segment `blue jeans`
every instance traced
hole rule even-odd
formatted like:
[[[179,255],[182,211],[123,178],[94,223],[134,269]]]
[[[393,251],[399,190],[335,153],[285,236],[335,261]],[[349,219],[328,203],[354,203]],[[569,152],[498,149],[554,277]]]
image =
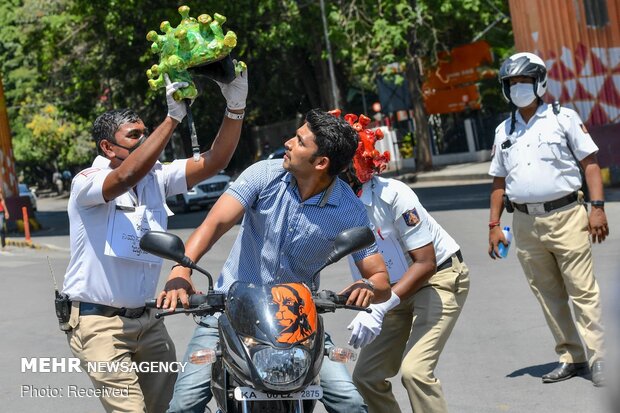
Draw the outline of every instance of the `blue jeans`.
[[[348,371],[344,364],[334,362],[325,357],[320,372],[320,384],[323,390],[323,397],[321,401],[329,413],[356,412],[367,412],[367,407],[354,384]],[[212,396],[210,388],[211,374],[211,365],[187,363],[184,372],[179,373],[174,390],[174,394],[170,404],[168,412],[188,412],[203,413]],[[183,361],[188,362],[190,354],[199,349],[208,348],[216,348],[218,342],[217,317],[213,316],[202,317],[201,323],[196,328],[184,356]],[[330,336],[325,333],[326,347],[334,346]]]

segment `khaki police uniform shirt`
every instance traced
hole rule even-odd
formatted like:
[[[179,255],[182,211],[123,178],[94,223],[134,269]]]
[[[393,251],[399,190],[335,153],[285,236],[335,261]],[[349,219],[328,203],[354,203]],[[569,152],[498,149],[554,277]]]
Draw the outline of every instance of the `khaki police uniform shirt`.
[[[129,191],[107,203],[103,197],[102,189],[105,178],[112,170],[108,159],[98,155],[91,167],[77,174],[73,181],[68,206],[70,229],[71,259],[65,275],[63,290],[74,301],[86,302],[118,307],[136,308],[143,306],[146,300],[154,297],[161,268],[161,264],[146,263],[104,255],[109,214],[113,214],[117,206],[137,206],[144,205],[150,209],[161,211],[161,225],[165,230],[167,226],[167,216],[165,204],[165,197],[187,191],[185,169],[187,160],[178,160],[166,165],[157,162],[151,170],[136,186],[136,193]]]
[[[579,161],[599,150],[575,110],[562,107],[557,115],[553,111],[552,105],[542,103],[527,124],[517,110],[514,133],[509,134],[511,123],[510,118],[501,123],[496,130],[489,175],[506,178],[506,193],[511,201],[518,203],[534,203],[551,201],[567,195],[581,188],[581,179],[578,166],[569,149],[569,144]]]

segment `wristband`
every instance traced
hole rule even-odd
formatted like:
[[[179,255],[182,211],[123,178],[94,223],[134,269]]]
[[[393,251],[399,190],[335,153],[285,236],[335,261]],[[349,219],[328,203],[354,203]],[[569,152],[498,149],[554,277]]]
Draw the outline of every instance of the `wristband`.
[[[370,280],[363,278],[360,280],[365,284],[374,292],[375,287],[373,282]]]
[[[399,296],[392,290],[390,298],[386,301],[378,304],[370,304],[369,309],[372,305],[373,311],[380,313],[382,317],[388,312],[400,304],[401,301]]]
[[[490,230],[491,229],[492,229],[497,226],[500,226],[500,221],[491,221],[491,223],[490,221],[488,225]]]
[[[176,264],[171,267],[171,271],[175,269],[173,268],[180,267],[186,268],[188,267],[184,267],[180,264]],[[193,273],[193,270],[191,268],[187,268],[190,270],[190,275],[189,273],[190,277]]]
[[[590,203],[592,207],[599,207],[603,208],[605,203],[603,200],[591,200]]]
[[[225,116],[231,119],[236,120],[243,120],[245,113],[245,111],[241,113],[234,113],[229,111],[228,108],[227,108],[225,112]]]

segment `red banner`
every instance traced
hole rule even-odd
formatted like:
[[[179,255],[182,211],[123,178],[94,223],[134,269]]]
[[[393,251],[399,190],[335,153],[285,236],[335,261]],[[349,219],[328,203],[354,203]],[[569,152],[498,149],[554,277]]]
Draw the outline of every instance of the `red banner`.
[[[2,185],[5,197],[8,198],[18,194],[17,187],[17,180],[11,142],[11,138],[8,117],[4,95],[2,81],[0,77],[0,185]]]

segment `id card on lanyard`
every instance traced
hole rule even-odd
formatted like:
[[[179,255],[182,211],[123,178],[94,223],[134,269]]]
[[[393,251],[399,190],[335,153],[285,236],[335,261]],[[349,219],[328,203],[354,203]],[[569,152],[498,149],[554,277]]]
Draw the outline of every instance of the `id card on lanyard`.
[[[148,231],[163,231],[161,223],[163,211],[148,209],[144,205],[133,207],[122,206],[116,205],[109,215],[108,220],[106,241],[104,254],[110,256],[148,263],[161,263],[162,259],[146,252],[141,249],[139,245],[141,237]]]
[[[395,283],[400,280],[408,268],[408,264],[398,240],[396,237],[390,234],[382,234],[382,237],[375,237],[379,252],[381,253],[385,262],[388,272],[391,284]],[[351,256],[349,255],[348,259],[353,279],[358,280],[362,278],[360,273]]]

